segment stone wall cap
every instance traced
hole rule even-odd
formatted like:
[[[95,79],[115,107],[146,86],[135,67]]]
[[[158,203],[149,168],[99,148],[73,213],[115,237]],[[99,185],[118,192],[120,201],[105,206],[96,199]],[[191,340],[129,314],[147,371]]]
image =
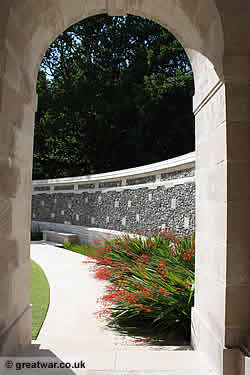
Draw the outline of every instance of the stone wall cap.
[[[123,178],[136,177],[142,177],[146,175],[150,175],[160,173],[165,173],[191,168],[195,166],[196,153],[194,152],[160,162],[151,164],[144,166],[133,168],[98,174],[84,176],[64,178],[53,179],[45,180],[34,180],[32,183],[34,187],[38,186],[51,185],[62,185],[78,183],[90,183],[113,180],[118,180]]]

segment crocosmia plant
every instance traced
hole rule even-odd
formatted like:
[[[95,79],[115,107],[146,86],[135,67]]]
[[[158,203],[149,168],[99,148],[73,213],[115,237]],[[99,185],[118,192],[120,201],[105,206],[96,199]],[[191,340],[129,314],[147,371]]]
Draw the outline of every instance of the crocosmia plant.
[[[191,320],[191,308],[193,304],[194,288],[195,253],[195,244],[193,236],[178,238],[172,233],[167,233],[165,230],[159,233],[151,233],[119,237],[111,241],[96,241],[91,256],[96,259],[95,278],[108,281],[105,294],[99,300],[102,307],[98,314],[99,318],[105,318],[109,326],[123,333],[129,334],[137,342],[144,342],[164,345],[189,343]]]

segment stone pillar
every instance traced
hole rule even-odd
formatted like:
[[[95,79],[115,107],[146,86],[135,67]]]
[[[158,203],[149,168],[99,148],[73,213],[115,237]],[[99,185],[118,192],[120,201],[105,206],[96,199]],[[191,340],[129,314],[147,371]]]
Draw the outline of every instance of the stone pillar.
[[[227,248],[226,267],[227,271],[226,278],[225,332],[225,347],[230,348],[238,348],[244,345],[248,346],[250,331],[250,215],[250,155],[249,151],[250,139],[250,108],[249,104],[250,92],[250,56],[238,56],[227,55],[225,60],[226,99],[227,117],[227,154],[228,158],[227,165]],[[237,366],[241,359],[238,355],[238,359]],[[246,45],[246,39],[242,42]]]
[[[0,185],[0,306],[0,356],[12,354],[21,349],[27,344],[31,343],[32,335],[31,327],[32,323],[30,300],[30,224],[32,181],[33,124],[34,120],[34,110],[25,97],[24,92],[22,94],[15,90],[14,84],[3,74],[0,79],[0,174],[1,178]]]
[[[195,303],[192,313],[192,342],[195,348],[206,353],[220,375],[223,361],[225,309],[226,250],[227,220],[227,172],[226,149],[226,124],[225,85],[218,77],[211,63],[202,55],[193,52],[191,57],[196,81],[196,93],[194,99],[194,111],[196,119],[196,240]]]
[[[250,135],[250,109],[249,105],[250,89],[249,81],[250,73],[249,56],[226,56],[224,62],[224,81],[217,79],[210,63],[200,56],[196,55],[194,59],[194,72],[199,64],[201,83],[197,79],[196,94],[194,100],[194,110],[196,118],[196,244],[197,251],[196,260],[196,280],[195,303],[192,313],[192,340],[194,347],[207,353],[214,364],[219,374],[228,375],[241,375],[243,370],[243,355],[239,349],[246,340],[250,332],[250,233],[249,229],[250,217],[250,157],[249,153]],[[202,74],[203,69],[207,74]]]

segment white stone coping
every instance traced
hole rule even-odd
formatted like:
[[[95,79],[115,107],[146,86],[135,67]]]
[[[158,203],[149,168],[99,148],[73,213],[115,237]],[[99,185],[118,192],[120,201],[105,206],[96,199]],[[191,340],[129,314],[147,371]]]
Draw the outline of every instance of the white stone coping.
[[[155,163],[144,166],[105,173],[85,176],[66,178],[53,179],[45,180],[35,180],[32,182],[33,188],[37,187],[46,186],[66,185],[81,184],[92,184],[102,182],[108,182],[114,180],[120,180],[131,177],[136,178],[159,174],[163,173],[167,173],[184,170],[190,168],[195,167],[195,151],[181,156],[157,163]]]

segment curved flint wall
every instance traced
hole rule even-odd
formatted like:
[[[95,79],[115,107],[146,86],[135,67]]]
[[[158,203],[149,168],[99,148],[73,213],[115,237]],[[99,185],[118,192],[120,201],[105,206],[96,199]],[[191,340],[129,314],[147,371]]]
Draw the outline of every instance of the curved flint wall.
[[[158,231],[164,228],[169,232],[174,232],[180,236],[195,233],[195,153],[193,152],[173,159],[141,167],[102,174],[71,178],[33,181],[32,212],[32,226],[39,224],[40,230],[52,230],[75,233],[79,234],[81,242],[89,243],[94,239],[98,239],[104,236],[109,237],[120,232],[139,232]]]

